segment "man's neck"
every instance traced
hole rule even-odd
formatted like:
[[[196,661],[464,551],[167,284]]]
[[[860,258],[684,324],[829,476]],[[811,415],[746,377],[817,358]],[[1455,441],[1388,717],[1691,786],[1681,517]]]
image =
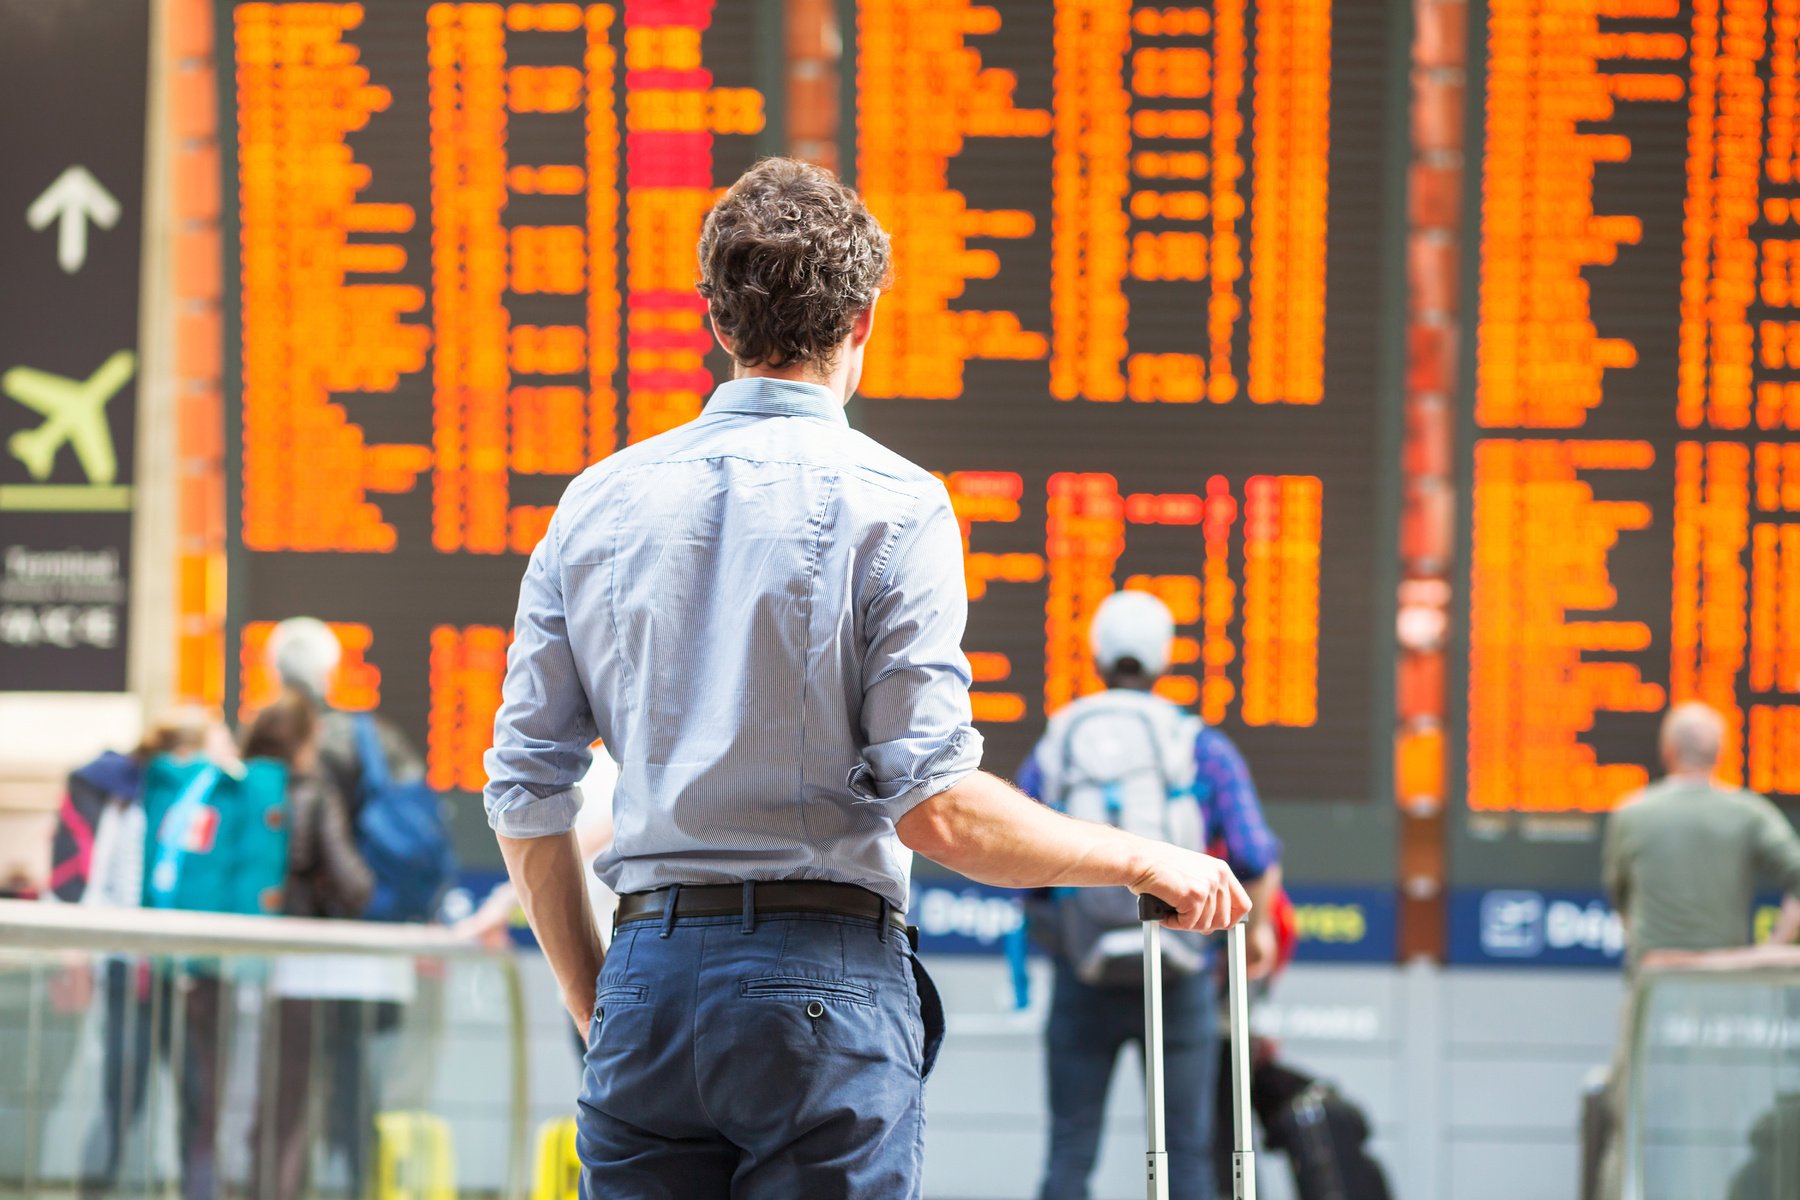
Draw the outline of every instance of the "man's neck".
[[[1670,770],[1666,777],[1669,782],[1691,787],[1711,788],[1717,786],[1717,782],[1711,770],[1707,769],[1697,770]]]
[[[848,401],[848,369],[840,354],[838,363],[829,371],[821,375],[812,364],[797,364],[790,367],[756,366],[736,365],[733,375],[734,379],[766,378],[805,383],[823,387],[837,398],[840,404]]]

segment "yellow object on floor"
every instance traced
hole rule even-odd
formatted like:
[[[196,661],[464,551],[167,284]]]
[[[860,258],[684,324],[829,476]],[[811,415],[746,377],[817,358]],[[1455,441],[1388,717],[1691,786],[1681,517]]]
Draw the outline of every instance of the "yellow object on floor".
[[[546,1122],[540,1129],[538,1139],[535,1182],[531,1200],[575,1200],[579,1197],[580,1165],[576,1143],[576,1122],[572,1117]]]
[[[441,1117],[425,1112],[384,1112],[376,1116],[378,1137],[377,1200],[456,1200],[455,1168],[449,1124]]]

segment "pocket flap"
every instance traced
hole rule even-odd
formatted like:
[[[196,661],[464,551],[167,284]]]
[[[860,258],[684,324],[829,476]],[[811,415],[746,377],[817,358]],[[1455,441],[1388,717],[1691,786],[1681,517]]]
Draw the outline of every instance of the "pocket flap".
[[[647,989],[644,985],[628,984],[614,984],[600,988],[597,994],[597,1003],[601,1005],[610,1004],[625,1004],[642,1003],[647,1000]]]
[[[766,976],[743,981],[740,986],[740,995],[747,998],[763,997],[830,998],[868,1005],[874,1004],[875,993],[873,989],[847,980],[828,980],[799,976]]]

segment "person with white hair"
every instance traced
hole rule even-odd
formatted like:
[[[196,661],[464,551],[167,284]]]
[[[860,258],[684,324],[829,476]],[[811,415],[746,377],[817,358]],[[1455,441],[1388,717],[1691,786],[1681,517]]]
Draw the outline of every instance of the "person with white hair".
[[[280,622],[272,632],[267,645],[268,663],[283,685],[308,695],[321,707],[326,703],[342,659],[342,648],[338,637],[325,622],[313,617],[295,617]]]
[[[330,702],[344,654],[338,636],[326,622],[313,617],[302,616],[283,620],[274,628],[266,647],[266,662],[284,688],[295,690],[311,699],[320,716],[318,755],[322,766],[345,800],[353,825],[358,817],[364,797],[363,766],[357,744],[355,715],[335,708]],[[409,739],[392,722],[372,713],[378,740],[387,762],[389,777],[396,783],[409,783],[424,777],[425,763]]]
[[[1268,828],[1246,762],[1226,735],[1151,691],[1171,663],[1175,622],[1164,602],[1149,593],[1127,589],[1102,601],[1090,625],[1090,648],[1106,689],[1072,702],[1056,713],[1016,780],[1021,790],[1061,812],[1199,851],[1221,843],[1225,860],[1252,898],[1247,941],[1250,974],[1260,979],[1273,968],[1277,955],[1272,899],[1280,881],[1280,842]],[[1040,1200],[1085,1200],[1097,1155],[1111,1077],[1122,1045],[1143,1040],[1141,933],[1133,898],[1123,888],[1054,893],[1050,902],[1034,904],[1033,932],[1053,950],[1056,964],[1046,1039],[1051,1136]],[[1204,939],[1178,932],[1165,935],[1163,960],[1170,1195],[1176,1200],[1205,1200],[1213,1195],[1212,1134],[1219,1043],[1215,990]]]
[[[319,770],[341,796],[350,828],[357,829],[365,800],[365,770],[356,723],[365,714],[372,723],[390,781],[400,785],[423,779],[426,765],[408,737],[378,713],[350,713],[334,707],[331,701],[342,663],[343,647],[329,624],[315,617],[301,616],[280,621],[266,645],[266,662],[283,687],[309,699],[318,715],[315,752]],[[324,1027],[336,1030],[327,1055],[323,1127],[324,1141],[342,1154],[351,1179],[370,1178],[375,1144],[376,1080],[370,1068],[372,1025],[392,1024],[392,1006],[353,998],[325,999],[319,1010]],[[335,962],[313,964],[312,975],[322,991],[353,992],[356,986],[344,982],[356,973]],[[370,991],[396,991],[394,979]]]

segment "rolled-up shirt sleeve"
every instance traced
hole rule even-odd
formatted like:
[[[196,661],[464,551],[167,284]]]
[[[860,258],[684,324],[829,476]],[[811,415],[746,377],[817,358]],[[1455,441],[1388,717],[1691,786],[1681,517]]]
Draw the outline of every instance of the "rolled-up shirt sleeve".
[[[928,798],[950,788],[979,767],[983,743],[971,720],[969,664],[960,647],[968,611],[960,531],[946,493],[922,500],[920,513],[901,535],[867,611],[862,724],[865,743],[861,761],[850,773],[848,784],[856,801],[880,806],[894,821]]]
[[[558,551],[558,527],[555,519],[532,555],[523,580],[501,703],[495,722],[493,745],[484,759],[488,780],[483,798],[490,826],[503,837],[530,838],[560,834],[572,828],[583,799],[577,785],[592,761],[591,745],[598,736],[589,699],[577,670],[567,628]]]

